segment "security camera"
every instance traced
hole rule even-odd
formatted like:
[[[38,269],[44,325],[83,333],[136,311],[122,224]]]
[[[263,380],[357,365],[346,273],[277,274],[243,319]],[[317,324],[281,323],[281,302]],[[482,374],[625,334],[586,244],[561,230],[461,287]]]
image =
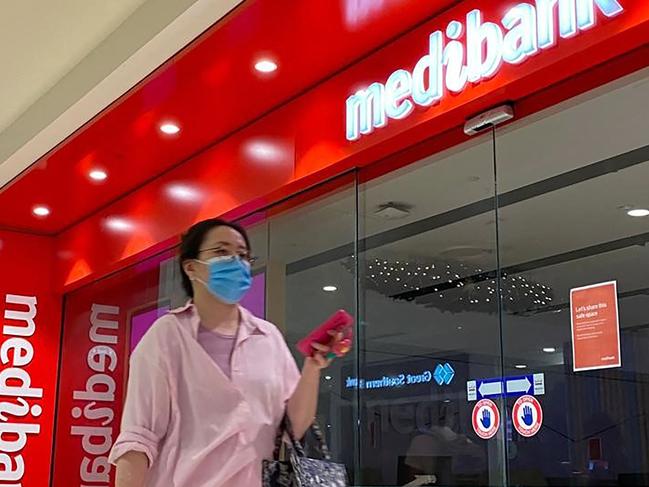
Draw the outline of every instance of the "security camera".
[[[485,131],[491,128],[514,118],[514,110],[512,105],[502,105],[467,120],[464,126],[464,132],[468,135],[475,135]]]

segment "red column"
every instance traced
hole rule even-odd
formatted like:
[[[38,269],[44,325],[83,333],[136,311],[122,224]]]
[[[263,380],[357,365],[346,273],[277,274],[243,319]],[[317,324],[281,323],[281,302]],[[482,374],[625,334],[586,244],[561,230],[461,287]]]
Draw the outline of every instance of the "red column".
[[[0,299],[2,322],[2,338],[0,352],[0,486],[49,486],[56,397],[57,372],[60,349],[61,321],[61,297],[54,292],[54,241],[50,238],[0,231]]]

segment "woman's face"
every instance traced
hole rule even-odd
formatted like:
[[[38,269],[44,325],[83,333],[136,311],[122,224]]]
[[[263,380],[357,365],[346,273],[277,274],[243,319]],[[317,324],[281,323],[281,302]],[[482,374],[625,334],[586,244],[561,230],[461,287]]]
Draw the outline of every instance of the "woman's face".
[[[211,229],[206,235],[199,250],[197,261],[207,261],[215,257],[230,256],[239,256],[246,259],[250,257],[249,250],[243,237],[239,232],[232,228],[225,226],[220,226]],[[189,260],[184,263],[185,271],[190,278],[194,277],[200,279],[204,282],[208,282],[209,275],[208,266],[194,260]]]

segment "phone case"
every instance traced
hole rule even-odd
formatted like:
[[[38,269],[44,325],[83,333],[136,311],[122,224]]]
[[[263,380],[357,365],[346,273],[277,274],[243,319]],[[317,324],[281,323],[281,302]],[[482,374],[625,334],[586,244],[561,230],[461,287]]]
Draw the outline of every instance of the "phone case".
[[[326,344],[330,342],[331,338],[330,331],[335,330],[344,333],[344,339],[342,345],[348,348],[351,347],[351,343],[353,336],[353,318],[350,314],[343,310],[339,310],[326,321],[304,338],[298,342],[297,347],[300,352],[306,357],[312,356],[314,351],[311,343],[317,343]],[[334,350],[333,352],[337,355],[341,354]]]

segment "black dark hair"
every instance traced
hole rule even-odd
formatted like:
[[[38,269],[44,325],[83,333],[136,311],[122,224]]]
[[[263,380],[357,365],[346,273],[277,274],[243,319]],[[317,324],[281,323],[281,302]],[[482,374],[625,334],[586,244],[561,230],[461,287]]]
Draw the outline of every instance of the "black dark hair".
[[[221,227],[228,227],[238,232],[243,238],[249,251],[251,250],[250,239],[245,229],[238,224],[217,218],[213,218],[196,223],[183,234],[181,241],[179,252],[179,257],[183,288],[188,296],[193,298],[194,294],[192,284],[184,269],[183,265],[185,261],[198,258],[200,249],[208,232],[214,228]]]

